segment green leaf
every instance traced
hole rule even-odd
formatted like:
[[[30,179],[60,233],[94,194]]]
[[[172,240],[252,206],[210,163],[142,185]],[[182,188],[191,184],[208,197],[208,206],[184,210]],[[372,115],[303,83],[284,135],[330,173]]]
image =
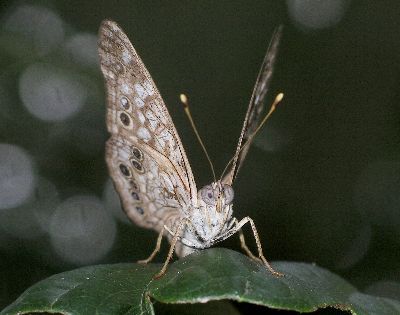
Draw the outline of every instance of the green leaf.
[[[179,260],[170,265],[168,271],[161,279],[152,280],[152,276],[160,269],[161,265],[155,264],[144,266],[136,264],[125,264],[105,265],[86,267],[53,276],[34,285],[25,292],[11,305],[0,313],[0,315],[40,312],[71,314],[154,314],[152,300],[164,303],[202,303],[227,299],[261,305],[276,309],[292,310],[302,312],[311,312],[319,308],[332,307],[360,315],[369,314],[389,315],[400,314],[400,302],[390,299],[371,296],[360,293],[354,287],[338,276],[316,265],[288,262],[277,262],[273,264],[275,269],[284,273],[284,277],[276,278],[262,266],[242,254],[230,250],[217,248],[202,251]],[[191,313],[189,307],[184,314]]]
[[[0,313],[1,315],[8,314],[20,314],[40,312],[71,314],[154,314],[153,309],[148,297],[144,293],[147,289],[147,285],[151,281],[153,274],[159,270],[159,265],[145,265],[133,264],[122,264],[91,266],[82,268],[52,276],[34,285],[23,293],[14,303]]]

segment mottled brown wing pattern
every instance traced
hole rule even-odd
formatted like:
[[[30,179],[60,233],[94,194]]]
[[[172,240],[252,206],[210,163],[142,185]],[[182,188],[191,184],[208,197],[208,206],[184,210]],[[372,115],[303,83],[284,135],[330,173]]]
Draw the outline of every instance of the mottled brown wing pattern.
[[[106,147],[106,155],[108,166],[116,188],[119,193],[123,207],[129,218],[139,225],[158,230],[165,224],[172,227],[178,219],[182,216],[182,200],[178,200],[178,195],[174,190],[177,185],[177,177],[160,164],[165,163],[164,158],[160,157],[158,162],[150,153],[145,151],[146,147],[132,144],[132,141],[122,137],[114,136],[108,140]],[[184,203],[188,196],[181,197]]]
[[[268,48],[267,52],[265,56],[257,78],[246,114],[241,133],[231,168],[228,174],[224,177],[223,182],[232,185],[233,182],[245,158],[250,147],[248,143],[245,148],[241,149],[246,140],[250,138],[260,123],[265,105],[265,97],[268,91],[272,76],[278,50],[283,27],[279,26],[275,31]]]
[[[99,51],[101,68],[106,81],[107,95],[107,128],[111,135],[106,146],[106,159],[110,173],[121,199],[123,207],[129,218],[139,225],[160,231],[163,225],[173,228],[179,218],[183,217],[190,204],[197,204],[197,191],[191,169],[179,137],[164,103],[150,75],[125,34],[115,22],[105,20],[100,27],[99,38]]]

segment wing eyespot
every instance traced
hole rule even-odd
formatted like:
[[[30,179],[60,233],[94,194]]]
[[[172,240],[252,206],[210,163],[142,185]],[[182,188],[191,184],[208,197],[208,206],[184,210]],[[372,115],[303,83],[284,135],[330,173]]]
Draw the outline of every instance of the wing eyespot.
[[[141,215],[145,214],[144,213],[144,211],[142,207],[137,206],[136,209],[137,212]]]
[[[127,110],[131,107],[129,99],[125,96],[123,94],[120,99],[120,103],[121,107],[125,110]]]
[[[136,191],[140,191],[139,190],[138,186],[134,180],[130,180],[129,183],[132,189]]]
[[[136,147],[132,146],[131,149],[131,151],[133,155],[136,160],[141,161],[143,160],[143,153]]]
[[[144,167],[142,165],[139,161],[136,160],[131,158],[130,161],[135,170],[141,174],[143,174],[145,171]]]
[[[131,129],[133,124],[132,125],[132,120],[129,115],[125,112],[120,112],[119,117],[120,122],[121,122],[124,127],[127,127]]]
[[[120,172],[126,177],[130,177],[131,175],[131,173],[129,169],[125,164],[121,163],[119,165]]]
[[[133,191],[131,191],[131,195],[134,200],[139,201],[140,201],[140,198],[137,192]]]

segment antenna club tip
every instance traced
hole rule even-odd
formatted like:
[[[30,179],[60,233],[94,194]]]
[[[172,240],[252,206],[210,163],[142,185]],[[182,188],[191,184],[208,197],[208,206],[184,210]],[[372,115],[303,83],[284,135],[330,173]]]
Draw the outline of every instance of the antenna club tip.
[[[282,93],[280,93],[276,96],[275,101],[277,103],[281,102],[284,96],[284,94]]]
[[[188,99],[186,95],[182,93],[181,95],[180,93],[180,100],[186,107],[188,104]]]

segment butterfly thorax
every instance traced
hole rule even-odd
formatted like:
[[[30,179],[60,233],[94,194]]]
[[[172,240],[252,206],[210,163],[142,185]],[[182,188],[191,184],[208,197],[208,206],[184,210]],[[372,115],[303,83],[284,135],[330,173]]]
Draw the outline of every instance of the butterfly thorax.
[[[233,226],[232,209],[232,203],[234,195],[234,192],[231,186],[221,184],[221,182],[217,181],[200,189],[198,193],[198,205],[192,208],[189,223],[182,239],[182,243],[188,246],[196,248],[206,248],[219,241],[224,239],[224,236],[229,229]]]

